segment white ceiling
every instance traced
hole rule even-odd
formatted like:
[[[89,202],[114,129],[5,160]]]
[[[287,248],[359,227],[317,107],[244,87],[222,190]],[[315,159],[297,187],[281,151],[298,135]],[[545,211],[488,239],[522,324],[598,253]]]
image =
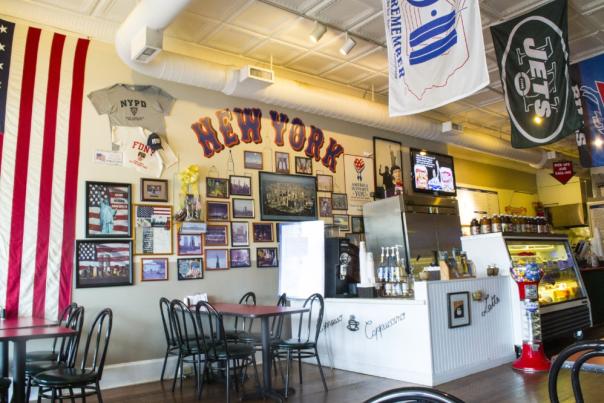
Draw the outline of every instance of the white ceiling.
[[[388,95],[387,58],[381,0],[195,0],[167,30],[166,35],[188,42],[243,56],[265,63],[273,62],[276,66],[367,91],[374,91],[379,95]],[[500,82],[488,25],[523,13],[547,1],[527,0],[480,0],[486,51],[491,83],[488,87],[469,97],[427,113],[430,117],[442,120],[453,120],[491,135],[509,137],[509,122],[502,99]],[[569,45],[573,62],[604,52],[604,0],[569,0]],[[134,0],[26,0],[116,23],[122,22],[138,1]],[[317,43],[312,43],[308,37],[314,26],[314,19],[329,25],[326,35]],[[346,38],[346,31],[352,35],[358,45],[346,56],[340,55],[339,50]],[[549,147],[570,154],[577,154],[572,138]]]

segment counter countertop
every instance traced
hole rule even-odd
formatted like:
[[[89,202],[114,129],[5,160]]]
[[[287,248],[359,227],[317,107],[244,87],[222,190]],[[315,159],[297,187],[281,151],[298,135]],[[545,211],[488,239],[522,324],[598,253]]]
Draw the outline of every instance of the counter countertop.
[[[467,282],[487,280],[497,280],[503,278],[509,279],[511,277],[507,276],[497,275],[499,276],[495,276],[477,277],[463,278],[448,280],[438,280],[420,281],[416,281],[416,283],[420,283],[426,282],[429,284],[437,284],[455,282]]]
[[[404,298],[387,297],[385,298],[325,298],[325,302],[336,303],[348,303],[371,304],[401,305],[426,305],[426,301],[424,300]]]

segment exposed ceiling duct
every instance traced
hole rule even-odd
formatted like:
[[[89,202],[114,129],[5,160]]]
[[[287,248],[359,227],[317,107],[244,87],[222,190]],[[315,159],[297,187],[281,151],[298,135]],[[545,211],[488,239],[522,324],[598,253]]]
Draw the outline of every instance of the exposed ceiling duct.
[[[142,64],[131,59],[131,42],[133,37],[144,28],[161,31],[168,27],[175,17],[187,7],[191,0],[143,0],[133,10],[117,31],[115,39],[116,50],[122,61],[134,70],[142,74],[165,80],[222,92],[226,94],[263,102],[269,104],[329,117],[366,126],[430,140],[449,143],[462,147],[530,164],[534,167],[541,167],[546,162],[545,151],[513,149],[508,142],[491,136],[468,132],[455,136],[443,136],[441,132],[441,123],[421,116],[389,117],[387,106],[359,98],[277,77],[272,85],[257,89],[239,85],[239,69],[163,50],[149,64]]]

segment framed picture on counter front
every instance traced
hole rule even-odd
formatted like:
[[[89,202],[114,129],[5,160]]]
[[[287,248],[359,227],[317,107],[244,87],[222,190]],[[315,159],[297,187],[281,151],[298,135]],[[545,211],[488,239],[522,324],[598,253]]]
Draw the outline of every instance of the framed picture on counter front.
[[[132,235],[131,204],[131,185],[127,183],[93,182],[87,180],[85,193],[86,205],[85,219],[86,225],[86,238],[130,238]]]
[[[448,309],[448,328],[454,328],[471,325],[470,297],[469,292],[457,292],[455,293],[447,293]]]

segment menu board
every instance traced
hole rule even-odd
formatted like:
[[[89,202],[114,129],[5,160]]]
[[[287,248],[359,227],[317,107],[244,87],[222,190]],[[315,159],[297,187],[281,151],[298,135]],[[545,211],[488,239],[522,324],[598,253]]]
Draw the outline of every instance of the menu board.
[[[453,161],[453,157],[446,155],[411,149],[411,155],[412,183],[414,192],[423,192],[441,195],[456,195],[456,190]]]

